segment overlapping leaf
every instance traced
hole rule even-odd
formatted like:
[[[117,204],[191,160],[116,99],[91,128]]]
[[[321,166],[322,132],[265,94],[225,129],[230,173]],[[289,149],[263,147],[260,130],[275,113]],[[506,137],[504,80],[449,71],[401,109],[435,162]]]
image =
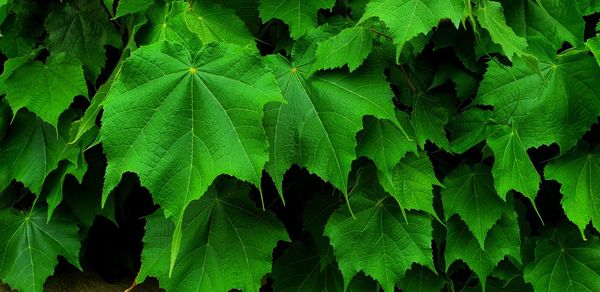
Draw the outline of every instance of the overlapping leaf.
[[[225,292],[235,288],[245,291],[259,291],[262,277],[271,271],[272,259],[272,251],[280,240],[289,240],[283,225],[273,215],[257,209],[249,198],[249,185],[228,178],[218,182],[199,200],[192,202],[186,212],[182,226],[182,242],[172,274],[169,273],[170,246],[175,227],[171,221],[165,219],[160,212],[148,217],[142,257],[142,267],[137,279],[141,282],[148,276],[158,277],[161,286],[169,291],[208,291]]]
[[[48,47],[50,51],[54,53],[65,52],[79,59],[89,71],[92,80],[96,79],[105,65],[105,45],[110,45],[114,47],[119,47],[121,43],[120,36],[116,29],[110,21],[100,1],[88,0],[83,0],[79,1],[62,3],[56,10],[49,14],[45,24],[46,29],[48,32]]]
[[[530,263],[526,268],[524,272],[524,277],[527,282],[531,283],[536,291],[596,291],[600,282],[600,242],[595,238],[585,242],[572,232],[561,229],[564,233],[555,235],[548,239],[540,239],[537,243],[535,250],[535,262]]]
[[[375,17],[378,18],[386,24],[390,29],[394,44],[398,47],[398,52],[402,50],[406,42],[420,34],[426,34],[433,28],[437,26],[442,19],[449,19],[457,25],[463,16],[464,5],[464,1],[460,0],[371,0],[367,5],[364,13],[359,22],[363,24],[367,19]]]
[[[561,204],[568,218],[578,226],[583,235],[583,231],[590,222],[598,229],[600,229],[600,182],[597,177],[600,177],[600,149],[595,149],[591,151],[587,151],[581,147],[579,149],[560,158],[548,164],[544,170],[544,175],[546,179],[552,179],[558,181],[561,185],[561,191],[564,195]]]
[[[573,147],[584,132],[588,130],[600,114],[600,83],[596,81],[600,73],[600,68],[591,57],[584,54],[567,54],[558,56],[553,63],[540,61],[539,72],[533,69],[522,59],[514,59],[512,67],[505,67],[490,60],[488,69],[480,86],[476,103],[494,106],[494,118],[501,123],[514,122],[520,137],[525,148],[535,147],[557,143],[563,152]]]
[[[442,200],[446,218],[450,218],[453,214],[458,214],[462,220],[466,223],[469,229],[479,243],[480,247],[484,250],[486,236],[491,228],[505,213],[509,213],[510,209],[506,203],[500,199],[495,190],[493,184],[493,178],[489,167],[482,165],[471,167],[463,164],[447,175],[444,181],[445,188],[442,191]]]
[[[69,220],[64,215],[46,224],[46,209],[42,207],[37,207],[27,213],[19,212],[11,208],[0,210],[0,217],[0,257],[0,278],[13,288],[25,291],[43,291],[43,285],[47,277],[54,273],[54,269],[58,262],[58,256],[62,256],[71,264],[79,268],[79,250],[81,245],[78,234],[78,228],[76,222]]]
[[[386,194],[379,185],[371,167],[360,171],[357,185],[354,189],[349,201],[354,211],[354,217],[350,212],[347,206],[342,206],[332,214],[325,228],[325,234],[329,237],[346,286],[360,270],[376,279],[382,286],[385,291],[393,291],[400,280],[414,262],[433,269],[432,253],[431,249],[432,233],[431,217],[416,213],[408,213],[404,219],[400,208],[396,202]]]
[[[261,19],[265,22],[273,18],[280,19],[289,26],[291,38],[297,39],[311,29],[317,26],[317,13],[319,9],[330,9],[335,5],[335,0],[259,0],[259,10]]]
[[[267,105],[264,123],[270,143],[270,158],[266,168],[281,193],[283,175],[294,163],[307,168],[311,172],[316,174],[326,181],[330,182],[343,193],[348,192],[348,177],[352,161],[356,159],[356,133],[362,129],[362,117],[368,114],[383,119],[394,121],[397,127],[401,127],[396,119],[391,101],[392,93],[379,66],[375,64],[363,67],[349,75],[339,71],[321,72],[308,77],[303,70],[303,64],[295,60],[290,63],[282,56],[267,56],[267,61],[278,78],[279,85],[287,103]],[[302,55],[296,52],[298,59],[310,59],[309,52]]]

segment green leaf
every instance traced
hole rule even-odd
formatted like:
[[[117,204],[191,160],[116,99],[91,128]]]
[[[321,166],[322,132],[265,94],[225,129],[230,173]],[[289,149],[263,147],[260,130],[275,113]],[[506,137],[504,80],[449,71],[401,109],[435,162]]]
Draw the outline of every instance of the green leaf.
[[[58,125],[59,116],[68,108],[75,96],[81,95],[87,97],[88,93],[87,87],[81,65],[77,59],[70,58],[65,54],[62,53],[57,55],[51,55],[46,62],[46,65],[38,61],[26,63],[18,67],[5,81],[6,89],[6,97],[14,112],[18,112],[21,108],[26,108],[34,113],[43,120],[55,127]]]
[[[119,0],[118,3],[116,17],[121,17],[126,15],[135,13],[144,12],[151,6],[155,3],[155,1],[147,0]]]
[[[563,234],[550,239],[542,239],[537,242],[537,246],[535,250],[535,261],[526,266],[524,273],[525,281],[531,283],[536,291],[597,291],[600,280],[600,243],[595,237],[587,241],[583,241],[572,232],[563,232]],[[559,232],[565,230],[556,230]]]
[[[119,181],[122,174],[128,171],[138,174],[141,184],[150,190],[156,203],[162,206],[167,217],[176,216],[179,223],[185,207],[193,200],[200,198],[217,176],[227,174],[259,186],[263,167],[268,157],[267,142],[261,123],[263,107],[268,102],[282,100],[272,73],[253,52],[236,46],[221,44],[212,44],[189,51],[180,45],[164,42],[140,48],[126,61],[105,102],[101,133],[101,139],[108,161],[103,201]]]
[[[489,66],[479,89],[476,103],[494,106],[494,119],[500,123],[514,122],[525,148],[535,147],[557,143],[563,153],[574,146],[580,137],[590,128],[600,114],[600,83],[596,81],[600,73],[600,68],[591,57],[584,54],[560,55],[554,63],[550,63],[543,61],[539,61],[539,71],[542,77],[522,59],[514,58],[512,67],[504,67],[492,61],[488,62]]]
[[[325,228],[325,235],[329,237],[346,285],[360,270],[372,277],[380,283],[385,291],[393,291],[395,286],[399,283],[406,271],[415,263],[434,269],[433,264],[431,247],[433,230],[430,217],[422,214],[414,213],[408,213],[405,220],[397,203],[381,189],[375,176],[368,169],[359,172],[359,180],[350,197],[349,202],[354,211],[354,217],[350,212],[347,206],[342,206],[332,214]]]
[[[370,53],[372,48],[372,39],[370,33],[366,28],[358,26],[349,28],[342,30],[339,34],[324,41],[319,44],[316,53],[316,60],[313,70],[338,68],[347,64],[350,72],[354,71],[360,66]]]
[[[407,271],[399,286],[401,287],[403,291],[419,292],[442,291],[446,283],[439,275],[437,275],[428,268],[417,265],[413,265],[413,268]]]
[[[454,116],[448,125],[449,132],[452,138],[450,144],[452,150],[457,153],[463,153],[486,139],[493,134],[496,127],[492,121],[493,112],[491,112],[474,107]]]
[[[541,60],[542,59],[552,60],[557,50],[561,48],[564,42],[568,42],[575,47],[580,47],[583,45],[584,25],[583,16],[579,11],[577,7],[577,1],[532,0],[517,0],[515,1],[503,1],[502,4],[507,23],[514,31],[517,35],[526,38],[528,44],[527,51]]]
[[[432,97],[421,94],[414,95],[413,108],[411,114],[411,119],[413,123],[418,144],[420,148],[424,148],[426,141],[429,140],[440,148],[444,150],[450,151],[450,146],[444,126],[448,123],[449,117],[449,112]]]
[[[412,210],[420,210],[428,213],[437,218],[437,215],[433,208],[433,185],[442,186],[435,175],[432,164],[427,155],[423,151],[417,155],[410,153],[405,157],[394,167],[392,175],[392,182],[393,188],[390,193],[398,202],[402,208]]]
[[[558,181],[561,185],[561,192],[564,196],[560,202],[568,218],[579,227],[581,234],[585,236],[584,231],[586,227],[591,221],[595,228],[600,229],[600,181],[597,180],[600,175],[600,147],[588,152],[580,146],[577,150],[549,163],[544,170],[545,179]]]
[[[358,23],[363,23],[370,18],[376,17],[383,21],[390,30],[393,41],[397,48],[397,52],[401,52],[406,42],[420,34],[425,34],[437,26],[440,20],[448,18],[457,26],[462,17],[464,8],[464,1],[460,0],[441,0],[437,1],[427,0],[372,0],[367,4],[365,12]]]
[[[448,268],[455,260],[461,260],[467,264],[475,273],[479,278],[485,292],[485,285],[487,276],[491,274],[494,269],[505,256],[509,256],[519,262],[521,261],[521,243],[519,229],[516,219],[516,215],[513,211],[512,214],[505,214],[491,229],[485,241],[484,249],[482,249],[478,241],[469,230],[469,228],[456,216],[451,218],[447,223],[447,233],[445,257]]]
[[[585,44],[586,44],[587,48],[591,51],[595,58],[598,64],[600,65],[600,37],[599,35],[595,35],[597,36],[588,39]]]
[[[58,263],[58,256],[62,256],[71,264],[80,269],[79,260],[80,241],[78,235],[78,228],[76,222],[66,219],[66,216],[59,216],[46,224],[46,207],[37,207],[27,213],[19,212],[11,208],[0,211],[0,230],[2,230],[0,237],[0,278],[14,289],[25,291],[43,291],[43,285],[47,277],[53,274],[55,267]]]
[[[447,175],[443,183],[445,188],[441,191],[446,220],[457,213],[465,223],[478,242],[481,248],[485,249],[485,240],[489,231],[496,222],[501,218],[503,214],[510,212],[508,205],[499,197],[494,188],[493,179],[490,168],[484,165],[480,164],[471,167],[465,164],[461,164],[454,170]]]
[[[363,156],[372,160],[377,167],[379,180],[384,188],[387,192],[394,195],[397,193],[393,182],[393,175],[394,169],[400,160],[409,152],[417,154],[417,149],[415,141],[409,141],[407,138],[391,121],[377,119],[369,116],[364,118],[364,129],[357,134],[357,143],[356,152],[358,156]],[[403,128],[408,130],[412,130],[408,116],[403,112],[397,111],[398,119]]]
[[[46,177],[49,173],[58,167],[58,162],[63,158],[65,150],[67,146],[66,142],[62,136],[58,134],[57,130],[31,113],[26,111],[20,111],[14,119],[5,137],[0,143],[0,190],[4,189],[14,179],[24,184],[34,194],[39,195]]]
[[[476,11],[477,20],[480,25],[488,31],[493,41],[502,46],[504,53],[509,59],[512,59],[513,55],[521,56],[525,54],[524,50],[527,46],[527,42],[525,38],[516,35],[512,28],[507,25],[503,11],[502,6],[499,2],[490,1],[486,1],[486,3]]]
[[[317,26],[317,12],[321,9],[331,9],[335,4],[335,0],[259,0],[259,7],[260,17],[264,23],[275,18],[280,19],[289,26],[290,34],[292,38],[297,39],[311,29]]]
[[[492,174],[494,178],[494,185],[499,196],[506,200],[507,191],[514,190],[520,192],[527,197],[533,202],[537,194],[541,180],[540,176],[529,158],[520,136],[516,130],[506,127],[502,127],[493,135],[487,139],[487,144],[493,150],[495,161],[492,168]]]
[[[321,268],[321,260],[319,252],[316,246],[311,243],[300,242],[292,245],[274,262],[272,275],[273,279],[273,287],[274,291],[296,291],[300,292],[339,291],[343,291],[344,287],[342,276],[335,262],[331,263],[324,268]]]
[[[182,225],[182,240],[179,254],[171,276],[169,278],[169,256],[171,240],[175,228],[171,221],[166,220],[160,211],[147,218],[146,233],[144,237],[144,249],[142,253],[142,267],[136,279],[141,282],[148,276],[154,276],[158,278],[162,287],[169,291],[228,291],[233,288],[245,291],[259,291],[262,277],[271,271],[273,249],[279,240],[289,240],[284,227],[273,215],[255,208],[255,203],[249,200],[249,185],[228,178],[218,182],[199,200],[191,203],[186,212]]]
[[[185,21],[190,31],[196,33],[202,41],[207,43],[217,41],[251,46],[255,46],[254,38],[242,20],[235,14],[234,10],[227,8],[220,4],[210,1],[205,0],[203,1],[195,1],[191,10],[188,10],[185,15]]]
[[[281,195],[283,177],[286,171],[294,164],[304,167],[324,180],[331,183],[345,195],[348,190],[348,177],[352,161],[356,159],[356,135],[362,128],[362,118],[367,115],[394,121],[400,127],[396,119],[391,99],[393,94],[380,67],[374,65],[362,67],[351,74],[345,74],[339,71],[320,72],[309,77],[302,69],[301,64],[291,63],[279,56],[271,55],[266,59],[278,78],[278,82],[287,102],[279,104],[271,104],[266,106],[264,124],[270,143],[270,158],[266,167]]]
[[[51,53],[65,52],[71,56],[77,57],[84,65],[89,74],[91,80],[95,81],[105,64],[106,59],[104,45],[110,45],[118,48],[121,44],[120,35],[109,20],[102,3],[103,2],[91,0],[81,0],[74,2],[69,2],[64,4],[60,4],[58,9],[50,13],[46,19],[45,26],[48,32],[47,45]]]

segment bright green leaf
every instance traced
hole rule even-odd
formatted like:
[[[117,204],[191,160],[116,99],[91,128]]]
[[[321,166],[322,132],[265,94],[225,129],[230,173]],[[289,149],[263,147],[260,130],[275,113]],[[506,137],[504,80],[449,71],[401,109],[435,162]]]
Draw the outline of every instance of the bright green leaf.
[[[524,50],[527,46],[527,42],[525,38],[516,35],[512,28],[507,25],[503,12],[502,6],[499,2],[491,1],[487,1],[484,6],[480,7],[476,12],[476,14],[479,24],[488,31],[493,41],[498,44],[501,45],[506,56],[511,60],[513,55],[521,56],[525,54]]]
[[[490,60],[488,69],[480,86],[476,103],[494,106],[494,119],[499,123],[516,122],[516,127],[525,149],[556,143],[560,146],[560,150],[564,152],[572,148],[597,119],[600,114],[600,82],[597,82],[600,75],[600,68],[591,57],[584,54],[558,56],[554,64],[540,61],[539,69],[541,76],[521,59],[514,58],[512,67],[504,67]]]
[[[281,194],[284,174],[294,163],[306,168],[326,181],[330,182],[343,193],[348,192],[348,177],[352,161],[356,159],[356,135],[362,128],[362,120],[364,116],[371,115],[381,119],[396,120],[391,99],[392,93],[380,66],[364,66],[349,75],[338,71],[320,72],[309,77],[303,70],[301,64],[291,63],[279,56],[270,56],[266,58],[278,79],[279,85],[287,102],[285,103],[268,105],[265,110],[265,126],[270,143],[270,158],[266,167]]]
[[[365,12],[358,23],[364,23],[368,18],[376,17],[383,21],[390,30],[395,46],[401,51],[406,42],[420,34],[426,34],[432,29],[437,26],[442,19],[449,19],[457,26],[463,16],[464,4],[464,0],[372,0],[367,4]]]
[[[167,217],[176,216],[180,219],[186,206],[193,200],[201,197],[216,177],[222,174],[231,175],[260,187],[263,166],[268,157],[267,142],[261,123],[263,107],[268,102],[282,100],[271,71],[251,51],[228,45],[216,44],[200,47],[192,52],[179,45],[168,43],[159,43],[136,50],[123,66],[105,102],[102,121],[101,138],[108,162],[104,193],[104,200],[119,181],[122,174],[128,171],[137,173],[143,186],[147,187],[164,210]]]
[[[350,72],[354,71],[360,66],[370,53],[372,48],[372,39],[369,31],[361,26],[349,28],[342,30],[339,34],[320,43],[316,52],[316,60],[313,69],[329,69],[342,67],[347,64]]]
[[[584,149],[577,149],[577,150],[549,163],[544,170],[544,178],[558,181],[561,185],[561,191],[564,195],[561,201],[561,204],[568,218],[579,227],[582,234],[591,220],[595,227],[600,230],[600,182],[598,179],[600,176],[600,148],[597,148],[592,151],[587,151]]]
[[[22,108],[26,108],[34,113],[43,120],[55,127],[58,125],[59,116],[67,109],[72,102],[74,97],[80,95],[87,97],[88,93],[83,71],[80,64],[77,59],[70,58],[63,54],[49,56],[45,64],[38,61],[23,64],[15,70],[5,82],[7,95],[6,97],[14,112],[18,112]]]

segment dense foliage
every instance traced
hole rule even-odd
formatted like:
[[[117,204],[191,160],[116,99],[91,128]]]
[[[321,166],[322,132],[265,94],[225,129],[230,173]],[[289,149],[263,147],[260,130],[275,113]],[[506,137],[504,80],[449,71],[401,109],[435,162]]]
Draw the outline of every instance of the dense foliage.
[[[0,280],[16,290],[41,291],[58,264],[101,273],[98,262],[109,258],[112,277],[131,277],[138,284],[153,276],[166,291],[259,291],[380,291],[498,290],[525,291],[600,291],[600,51],[600,0],[529,0],[231,0],[227,1],[73,0],[54,1],[0,0],[0,50],[3,67],[0,77]],[[104,230],[137,230],[130,235],[112,238]],[[110,242],[108,254],[99,254],[99,241]]]

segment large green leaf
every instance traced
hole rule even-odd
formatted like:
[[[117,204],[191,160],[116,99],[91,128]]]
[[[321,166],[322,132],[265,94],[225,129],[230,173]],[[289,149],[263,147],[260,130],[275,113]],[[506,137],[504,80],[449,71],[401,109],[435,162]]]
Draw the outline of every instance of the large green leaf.
[[[455,260],[461,260],[467,264],[475,273],[479,277],[485,292],[485,285],[487,276],[491,274],[494,269],[505,256],[509,256],[518,262],[521,262],[521,243],[519,229],[516,219],[516,215],[513,211],[512,214],[505,214],[491,229],[485,241],[484,250],[480,245],[468,228],[458,217],[451,218],[447,223],[447,233],[445,257],[448,268]]]
[[[104,45],[110,45],[114,47],[119,47],[121,43],[120,36],[114,26],[109,20],[102,3],[103,2],[91,0],[81,0],[59,4],[57,9],[50,13],[46,19],[45,26],[48,33],[48,48],[53,53],[64,52],[79,59],[89,71],[92,81],[96,79],[105,65],[106,59]]]
[[[5,81],[7,97],[6,97],[14,112],[18,112],[22,108],[26,108],[34,113],[43,120],[57,128],[60,114],[64,112],[69,106],[75,96],[81,95],[87,97],[88,92],[81,65],[78,60],[61,53],[57,55],[53,55],[49,57],[45,64],[38,61],[26,63],[18,67]]]
[[[350,197],[349,203],[354,211],[354,217],[347,206],[342,206],[332,214],[325,228],[325,234],[329,237],[346,286],[360,270],[375,279],[382,285],[384,291],[393,291],[396,286],[414,262],[434,269],[431,249],[432,235],[431,217],[416,213],[408,213],[404,220],[401,210],[396,201],[385,193],[380,186],[372,169],[365,169],[359,173],[358,183]]]
[[[365,12],[359,21],[361,24],[370,18],[376,17],[383,21],[390,30],[394,43],[397,47],[400,53],[406,42],[420,34],[425,34],[438,25],[441,20],[448,18],[457,25],[463,16],[464,4],[465,2],[461,0],[372,0],[367,4]]]
[[[588,241],[583,241],[573,232],[569,232],[559,228],[556,232],[561,234],[554,234],[550,239],[540,239],[537,243],[535,250],[535,261],[531,263],[525,268],[524,275],[525,280],[533,285],[535,291],[598,291],[600,280],[600,243],[597,238],[593,238]]]
[[[175,228],[172,222],[168,220],[159,212],[147,218],[146,233],[144,237],[144,249],[142,253],[142,266],[137,280],[141,282],[148,276],[158,277],[161,286],[169,291],[206,291],[225,292],[235,288],[245,291],[259,291],[262,277],[271,271],[273,249],[279,240],[289,240],[283,225],[271,214],[256,208],[254,203],[249,198],[249,185],[228,178],[218,182],[200,199],[191,203],[183,219],[181,248],[171,275],[169,275],[169,258],[171,239]]]
[[[276,18],[281,20],[289,26],[291,38],[297,39],[311,29],[317,26],[317,13],[319,9],[332,9],[335,3],[335,0],[259,0],[259,10],[261,19],[265,22],[271,19]]]
[[[501,218],[504,213],[510,212],[508,205],[499,197],[494,188],[493,179],[490,168],[480,164],[472,167],[462,164],[446,176],[443,183],[445,187],[442,191],[442,200],[446,218],[448,219],[457,213],[466,224],[479,243],[480,246],[483,250],[487,233],[497,221]]]
[[[554,62],[539,61],[539,71],[533,69],[523,59],[515,58],[512,67],[505,67],[493,61],[488,62],[489,67],[480,86],[476,103],[494,106],[494,118],[501,123],[514,122],[525,148],[535,147],[557,143],[563,152],[569,150],[597,119],[600,114],[600,83],[596,81],[600,73],[600,68],[589,55],[582,54],[567,54],[558,56]]]
[[[54,273],[54,269],[58,262],[58,256],[62,256],[71,264],[81,269],[79,262],[80,241],[76,222],[72,221],[64,214],[46,224],[46,207],[36,207],[28,212],[18,212],[11,208],[0,211],[0,259],[0,278],[13,288],[23,291],[43,291],[43,285],[47,277]]]
[[[270,101],[280,101],[281,97],[272,73],[252,51],[233,46],[221,44],[212,44],[190,51],[179,45],[164,42],[137,49],[123,66],[105,103],[101,132],[101,138],[108,162],[103,201],[119,181],[122,174],[128,171],[135,172],[140,178],[141,184],[149,189],[157,203],[162,206],[167,217],[176,216],[180,219],[185,208],[192,200],[200,198],[217,176],[225,173],[259,186],[263,167],[268,157],[267,142],[261,122],[263,106]]]
[[[592,220],[593,226],[600,230],[600,182],[598,179],[600,176],[600,148],[597,148],[592,151],[587,151],[584,149],[579,149],[560,158],[548,164],[544,170],[544,175],[546,179],[550,179],[558,181],[561,185],[561,191],[564,195],[561,201],[561,204],[568,218],[578,226],[582,234],[586,227]]]
[[[393,108],[391,91],[380,66],[374,65],[362,67],[351,74],[345,74],[339,71],[321,72],[309,77],[303,70],[302,64],[295,60],[291,64],[280,56],[271,55],[266,59],[278,78],[278,82],[287,103],[267,105],[264,123],[270,143],[270,158],[266,167],[281,194],[284,173],[295,163],[305,168],[331,183],[343,193],[348,192],[348,177],[352,161],[356,159],[356,135],[362,128],[362,120],[364,116],[369,115],[393,121],[399,127]],[[304,55],[296,53],[297,59],[305,59]]]
[[[486,139],[494,133],[495,128],[496,128],[492,119],[493,114],[492,112],[473,107],[454,116],[448,125],[451,138],[450,146],[453,152],[463,153]]]

